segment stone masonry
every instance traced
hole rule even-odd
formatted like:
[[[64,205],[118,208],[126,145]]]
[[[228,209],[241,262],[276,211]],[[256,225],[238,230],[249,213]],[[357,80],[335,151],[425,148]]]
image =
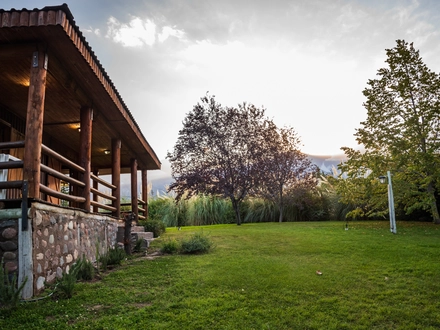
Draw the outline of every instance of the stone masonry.
[[[9,273],[15,273],[18,268],[18,221],[11,219],[5,220],[0,220],[0,260],[4,259],[3,260],[5,269]]]
[[[38,292],[44,288],[44,283],[52,283],[58,278],[62,278],[63,273],[68,272],[73,263],[79,258],[84,256],[93,263],[99,255],[105,254],[108,250],[116,245],[116,237],[118,229],[118,221],[110,217],[93,214],[88,214],[79,210],[65,209],[40,204],[33,207],[31,214],[33,218],[33,242],[34,292]]]

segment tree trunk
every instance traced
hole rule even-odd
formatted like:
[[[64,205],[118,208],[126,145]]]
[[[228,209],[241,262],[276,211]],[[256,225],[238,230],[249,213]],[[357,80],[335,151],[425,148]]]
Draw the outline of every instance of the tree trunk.
[[[282,223],[283,222],[283,218],[284,208],[281,204],[279,207],[280,216],[279,214],[279,223]]]
[[[231,201],[235,212],[237,225],[241,225],[240,207],[239,203],[235,198],[231,198]]]
[[[435,194],[435,190],[432,182],[428,184],[427,190],[428,192],[431,197],[431,216],[432,214],[434,224],[440,224],[440,217],[436,201]]]

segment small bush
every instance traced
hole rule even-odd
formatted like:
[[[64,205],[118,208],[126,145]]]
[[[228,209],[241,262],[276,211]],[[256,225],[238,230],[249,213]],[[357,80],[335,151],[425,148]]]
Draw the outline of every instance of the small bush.
[[[183,240],[181,244],[181,253],[186,254],[196,254],[205,253],[209,252],[212,247],[213,247],[213,243],[210,238],[202,233],[195,233],[190,237]]]
[[[173,254],[179,251],[180,247],[180,246],[179,242],[174,239],[170,240],[170,239],[168,240],[163,242],[160,251],[163,253],[169,254]]]
[[[146,250],[143,247],[144,243],[144,239],[140,238],[141,239],[137,239],[134,247],[133,248],[133,252],[142,252],[142,250]]]
[[[15,308],[20,301],[21,297],[21,293],[27,281],[27,276],[20,286],[17,286],[17,279],[15,273],[10,281],[9,275],[4,267],[4,263],[2,258],[0,265],[0,307]]]
[[[78,260],[75,265],[77,266],[75,266],[77,273],[77,280],[92,280],[95,276],[95,269],[92,263],[84,256],[82,258],[78,259]]]
[[[166,230],[165,224],[162,221],[158,220],[147,220],[145,221],[140,221],[139,224],[144,227],[146,232],[152,232],[154,237],[156,238],[161,236]]]
[[[71,268],[69,272],[70,273],[64,273],[62,277],[59,281],[57,285],[57,289],[68,299],[72,297],[75,287],[77,280],[77,276],[78,270],[76,267],[77,264],[73,264]]]
[[[108,266],[115,265],[120,265],[122,261],[126,258],[126,254],[124,250],[120,248],[116,247],[115,247],[108,250],[107,253],[99,258],[99,262],[100,262],[103,269],[105,270]]]

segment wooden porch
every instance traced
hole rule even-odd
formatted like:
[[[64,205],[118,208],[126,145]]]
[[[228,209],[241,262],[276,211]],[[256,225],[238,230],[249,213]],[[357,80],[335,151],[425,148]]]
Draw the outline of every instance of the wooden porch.
[[[131,197],[130,208],[137,220],[147,217],[147,170],[160,169],[160,162],[143,135],[138,125],[91,48],[77,26],[67,5],[38,9],[0,10],[0,60],[2,71],[0,78],[0,152],[3,158],[0,162],[0,171],[4,173],[0,186],[0,208],[15,208],[35,201],[79,209],[88,212],[110,214],[117,218],[121,218],[121,174],[130,173]],[[112,179],[103,180],[103,174]],[[141,188],[138,192],[138,181]]]

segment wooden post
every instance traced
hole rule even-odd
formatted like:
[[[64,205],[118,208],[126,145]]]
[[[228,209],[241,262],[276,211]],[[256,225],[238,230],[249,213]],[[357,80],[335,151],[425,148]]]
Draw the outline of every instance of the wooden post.
[[[121,204],[121,187],[120,180],[121,166],[120,162],[121,146],[121,139],[112,139],[112,184],[117,187],[113,192],[113,196],[117,198],[115,199],[112,204],[117,210],[113,212],[113,216],[120,218]]]
[[[41,149],[43,130],[44,104],[45,98],[46,81],[48,57],[42,50],[38,50],[33,53],[31,64],[26,120],[25,143],[23,173],[23,179],[28,181],[29,186],[28,197],[33,198],[40,198],[40,175],[41,153]]]
[[[82,195],[86,200],[83,205],[83,209],[87,212],[90,212],[90,204],[91,172],[91,156],[92,136],[92,132],[93,110],[88,106],[82,106],[80,113],[80,117],[81,127],[80,138],[79,165],[85,169],[82,180],[85,184]]]
[[[131,160],[131,201],[132,213],[133,213],[136,224],[138,223],[138,206],[137,197],[138,193],[137,186],[137,160],[133,158]]]
[[[146,220],[148,217],[148,189],[147,174],[147,170],[143,169],[141,171],[142,193],[142,199],[145,203],[144,210],[145,208],[145,212],[144,214]]]
[[[99,186],[98,182],[94,180],[93,183],[93,188],[97,190],[98,190]],[[94,213],[98,213],[99,209],[97,205],[93,205],[93,211]],[[93,171],[93,173],[95,176],[99,176],[99,170],[95,168]],[[94,194],[93,197],[93,201],[98,202],[98,195]]]
[[[127,255],[131,255],[131,249],[132,251],[131,244],[131,231],[133,218],[134,218],[133,214],[126,214],[124,218],[125,227],[124,228],[124,248]]]

